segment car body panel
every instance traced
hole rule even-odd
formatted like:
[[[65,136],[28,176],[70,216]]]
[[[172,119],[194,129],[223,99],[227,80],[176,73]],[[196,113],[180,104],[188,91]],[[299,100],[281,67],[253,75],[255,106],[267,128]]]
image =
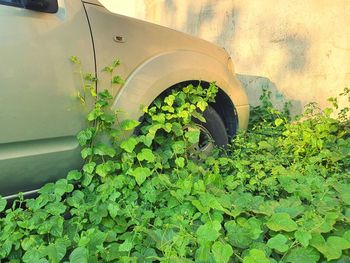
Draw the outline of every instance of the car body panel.
[[[236,115],[231,118],[238,117],[239,128],[243,129],[247,127],[249,112],[247,97],[235,76],[232,62],[225,50],[210,43],[164,27],[111,13],[94,0],[58,0],[59,10],[53,15],[0,4],[0,58],[7,63],[0,63],[0,194],[9,197],[19,191],[29,193],[46,183],[65,176],[69,170],[82,168],[79,146],[74,136],[85,126],[85,117],[88,106],[84,108],[76,98],[76,94],[81,88],[81,80],[74,65],[68,60],[71,55],[75,55],[82,61],[83,71],[95,74],[99,79],[96,89],[100,91],[111,86],[111,75],[97,70],[109,64],[116,58],[120,59],[121,64],[116,73],[125,79],[125,84],[110,91],[114,97],[113,109],[122,109],[121,118],[130,118],[137,119],[141,116],[140,105],[148,106],[160,93],[176,84],[186,81],[196,81],[215,82],[235,106]]]
[[[80,163],[79,156],[79,148],[75,138],[78,131],[84,127],[84,113],[80,104],[76,98],[76,94],[80,85],[79,77],[74,71],[72,64],[69,60],[69,56],[76,55],[82,58],[82,62],[87,69],[94,70],[93,52],[90,32],[82,3],[78,1],[59,1],[59,11],[53,15],[0,4],[0,57],[3,63],[0,63],[0,171],[0,194],[6,195],[21,191],[27,191],[40,186],[45,182],[54,180],[65,175],[68,170]]]
[[[121,110],[119,115],[121,119],[129,118],[134,119],[138,119],[144,114],[140,109],[140,105],[148,106],[152,103],[154,99],[166,89],[184,81],[199,80],[210,82],[215,82],[230,98],[236,107],[237,112],[239,116],[239,128],[244,130],[247,126],[247,118],[245,114],[240,112],[240,110],[246,108],[247,102],[246,97],[238,82],[227,68],[227,66],[205,54],[192,51],[187,51],[179,50],[159,55],[145,62],[134,71],[127,79],[125,84],[116,96],[113,106],[114,109]]]
[[[214,82],[228,95],[235,105],[239,118],[239,128],[246,129],[249,113],[247,116],[248,102],[245,92],[234,75],[232,61],[224,49],[206,41],[195,38],[183,33],[146,22],[112,13],[101,6],[86,4],[86,8],[94,38],[97,68],[102,68],[110,62],[113,57],[121,60],[121,65],[118,69],[118,73],[127,81],[122,87],[112,91],[115,96],[114,108],[119,109],[125,113],[119,117],[137,119],[141,116],[140,105],[148,106],[160,93],[177,83],[190,80],[200,80],[208,82]],[[98,72],[99,82],[98,86],[99,90],[110,86],[110,75]],[[117,42],[112,39],[116,36],[121,37],[124,42]]]
[[[160,26],[128,17],[112,13],[103,7],[89,4],[85,4],[90,23],[95,45],[97,69],[101,69],[111,63],[112,59],[116,58],[120,59],[121,64],[117,72],[125,79],[135,70],[146,61],[162,53],[171,52],[175,50],[191,50],[196,52],[205,53],[220,61],[226,62],[229,58],[224,49],[216,46],[206,41],[192,37],[186,34]],[[97,72],[99,79],[99,86],[104,87],[109,87],[110,75]],[[116,36],[124,38],[124,42],[120,43],[113,40]]]

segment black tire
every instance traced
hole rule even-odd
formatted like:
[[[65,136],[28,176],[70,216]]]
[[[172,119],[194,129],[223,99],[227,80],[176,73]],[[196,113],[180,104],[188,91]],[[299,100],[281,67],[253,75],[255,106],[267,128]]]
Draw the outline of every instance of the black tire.
[[[203,116],[206,120],[206,122],[205,123],[198,121],[194,121],[199,125],[204,127],[209,133],[216,146],[223,146],[227,145],[229,141],[228,136],[225,125],[219,114],[215,111],[215,109],[210,106],[208,106],[206,110],[203,112]]]

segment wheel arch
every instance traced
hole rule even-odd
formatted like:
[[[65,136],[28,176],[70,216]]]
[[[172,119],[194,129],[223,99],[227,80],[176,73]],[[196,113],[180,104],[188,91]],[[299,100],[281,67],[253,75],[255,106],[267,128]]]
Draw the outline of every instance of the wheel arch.
[[[214,81],[219,89],[216,103],[211,105],[222,118],[225,123],[229,135],[233,135],[237,128],[242,129],[246,128],[249,115],[249,111],[240,109],[246,109],[248,104],[246,95],[240,84],[228,66],[226,62],[219,61],[208,55],[191,51],[175,51],[173,52],[163,53],[144,62],[128,77],[115,98],[112,108],[120,110],[119,119],[139,119],[143,114],[140,105],[144,106],[148,106],[160,95],[166,91],[180,84],[196,84],[200,81],[204,86]],[[234,120],[227,116],[235,116]]]
[[[218,113],[225,125],[227,132],[229,136],[233,136],[236,132],[238,128],[238,120],[237,111],[235,106],[226,93],[218,86],[218,92],[214,103],[210,103],[210,106]],[[166,96],[171,90],[176,88],[183,87],[190,85],[196,86],[201,85],[204,89],[210,86],[210,82],[203,80],[188,80],[176,84],[168,88],[161,93],[158,97]],[[233,116],[235,118],[230,118]]]

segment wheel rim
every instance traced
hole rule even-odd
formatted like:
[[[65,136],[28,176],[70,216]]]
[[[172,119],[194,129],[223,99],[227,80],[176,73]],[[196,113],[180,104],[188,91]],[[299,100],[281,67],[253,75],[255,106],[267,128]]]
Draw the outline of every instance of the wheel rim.
[[[196,143],[195,149],[203,153],[207,153],[209,154],[214,148],[214,140],[212,136],[208,130],[204,126],[200,124],[196,124],[196,126],[200,131],[199,141],[197,145]]]

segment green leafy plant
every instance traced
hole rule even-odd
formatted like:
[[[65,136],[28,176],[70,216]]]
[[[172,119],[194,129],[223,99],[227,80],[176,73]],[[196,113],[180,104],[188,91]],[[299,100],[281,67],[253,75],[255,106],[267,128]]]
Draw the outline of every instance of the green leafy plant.
[[[224,149],[214,149],[210,156],[196,151],[201,131],[194,120],[204,121],[202,114],[208,104],[214,102],[217,88],[213,82],[207,89],[191,85],[170,91],[167,95],[159,98],[149,107],[144,109],[145,115],[142,123],[135,120],[118,120],[118,114],[110,109],[112,97],[109,90],[105,90],[97,94],[91,87],[96,80],[91,74],[83,73],[80,62],[76,57],[71,57],[82,77],[83,92],[77,96],[85,105],[91,97],[94,105],[87,115],[88,127],[80,132],[77,137],[82,148],[81,155],[85,162],[82,169],[69,172],[66,178],[44,185],[35,199],[24,199],[20,197],[10,208],[6,208],[6,201],[0,198],[0,258],[10,262],[240,262],[248,263],[281,262],[303,263],[322,262],[348,262],[350,258],[350,135],[346,108],[340,111],[338,120],[332,117],[332,107],[321,111],[313,103],[308,107],[304,115],[291,122],[287,110],[281,112],[273,108],[268,99],[268,91],[263,92],[262,105],[254,108],[252,129],[238,133],[230,145]],[[114,73],[120,62],[116,60],[104,69],[111,77],[111,87],[122,83],[121,78]],[[337,100],[332,98],[333,109],[337,108]],[[341,96],[350,96],[347,88]],[[136,133],[129,135],[136,128]]]

